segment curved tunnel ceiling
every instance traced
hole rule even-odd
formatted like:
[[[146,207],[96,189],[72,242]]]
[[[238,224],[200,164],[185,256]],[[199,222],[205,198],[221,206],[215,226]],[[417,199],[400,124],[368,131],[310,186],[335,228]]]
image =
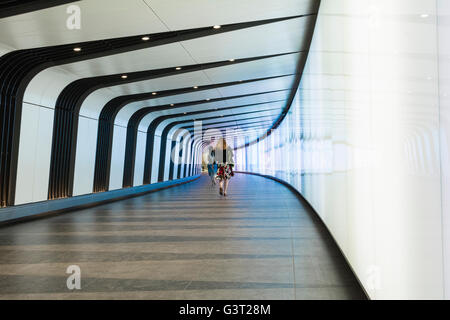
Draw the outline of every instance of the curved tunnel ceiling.
[[[171,127],[191,128],[192,121],[203,119],[205,128],[239,128],[252,134],[270,130],[280,123],[289,108],[300,78],[309,48],[319,4],[319,0],[261,0],[214,2],[202,0],[175,2],[164,0],[86,0],[82,1],[61,1],[62,5],[55,6],[55,1],[25,1],[21,7],[13,0],[10,7],[0,4],[4,14],[0,16],[0,71],[2,120],[5,125],[2,132],[1,191],[2,205],[13,203],[16,175],[22,102],[44,105],[55,110],[49,189],[49,199],[72,195],[75,154],[77,146],[77,125],[79,117],[99,119],[96,162],[96,184],[99,191],[107,189],[108,164],[111,156],[112,126],[118,124],[128,128],[126,162],[133,163],[132,154],[137,130],[168,132]],[[67,7],[72,3],[80,7],[81,30],[68,30],[66,26]],[[132,172],[125,170],[124,180],[131,181]]]

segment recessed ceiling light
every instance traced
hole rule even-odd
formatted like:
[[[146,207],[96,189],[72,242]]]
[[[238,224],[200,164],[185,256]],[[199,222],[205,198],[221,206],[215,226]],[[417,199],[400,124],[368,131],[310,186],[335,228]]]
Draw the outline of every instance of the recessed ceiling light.
[[[198,86],[195,86],[192,88],[197,89],[198,89]]]
[[[175,104],[171,104],[169,105],[173,107],[174,105]]]
[[[183,68],[179,67],[174,68],[177,70],[181,70]]]
[[[234,62],[236,60],[234,59],[229,59],[230,62]]]
[[[146,41],[150,40],[150,37],[149,36],[146,36],[142,37],[143,42],[144,41]]]
[[[152,95],[156,95],[157,93],[156,92],[152,92]]]
[[[122,75],[121,77],[122,79],[126,79],[129,77],[126,75]]]
[[[429,14],[421,14],[420,16],[421,18],[425,18],[429,17]]]
[[[184,114],[187,114],[185,111]]]
[[[206,101],[210,101],[210,98],[207,98]]]
[[[215,29],[219,29],[222,27],[219,25],[214,25],[213,28]]]
[[[81,50],[81,48],[77,47],[73,49],[75,52],[80,52]]]

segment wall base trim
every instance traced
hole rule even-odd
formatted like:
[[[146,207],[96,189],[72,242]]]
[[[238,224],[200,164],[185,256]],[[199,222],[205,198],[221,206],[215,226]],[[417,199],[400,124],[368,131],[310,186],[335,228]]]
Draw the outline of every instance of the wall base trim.
[[[50,200],[20,205],[3,208],[0,208],[0,226],[6,224],[44,217],[50,215],[96,206],[107,203],[138,196],[187,183],[191,182],[200,178],[200,174],[195,176],[187,177],[180,179],[121,189],[114,190],[105,192],[95,193],[54,200]]]
[[[308,209],[312,213],[314,218],[321,223],[339,250],[357,281],[362,291],[365,295],[368,300],[372,300],[371,299],[361,282],[346,256],[333,236],[329,229],[325,223],[319,215],[311,205],[296,188],[287,182],[274,176],[266,175],[258,173],[242,171],[234,171],[235,173],[244,174],[254,175],[273,180],[285,186],[293,192],[299,199]]]

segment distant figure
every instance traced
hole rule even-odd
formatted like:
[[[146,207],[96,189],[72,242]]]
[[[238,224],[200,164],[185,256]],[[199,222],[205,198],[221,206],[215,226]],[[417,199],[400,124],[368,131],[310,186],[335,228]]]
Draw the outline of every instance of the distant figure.
[[[226,196],[229,182],[230,178],[234,176],[233,169],[234,165],[233,156],[233,151],[227,144],[226,139],[220,139],[217,144],[215,150],[215,160],[217,161],[218,165],[217,178],[220,180],[219,185],[219,194]]]
[[[216,184],[215,177],[217,170],[217,165],[215,159],[215,150],[212,146],[208,146],[206,150],[207,156],[206,160],[207,164],[208,174],[211,180],[212,185],[214,185]]]

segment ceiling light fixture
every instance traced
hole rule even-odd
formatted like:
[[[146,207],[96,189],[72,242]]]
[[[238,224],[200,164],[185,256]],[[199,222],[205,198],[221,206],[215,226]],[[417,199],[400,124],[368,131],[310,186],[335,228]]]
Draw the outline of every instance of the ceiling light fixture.
[[[234,62],[236,60],[234,59],[229,59],[230,62]]]
[[[421,18],[425,18],[429,17],[429,14],[421,14],[420,16]]]
[[[152,95],[156,95],[157,93],[156,92],[152,92]]]
[[[73,49],[75,52],[80,52],[81,50],[81,48],[79,47],[77,47]]]
[[[129,77],[126,75],[122,75],[121,77],[122,79],[126,79]]]
[[[169,105],[173,107],[174,105],[175,104],[171,104]]]
[[[144,41],[146,41],[150,40],[150,37],[149,36],[146,36],[142,37],[143,42]]]
[[[195,86],[192,88],[197,89],[198,89],[198,86]]]
[[[221,27],[221,25],[214,25],[213,28],[216,29],[220,29]]]
[[[181,70],[183,68],[179,67],[174,68],[177,70]]]

